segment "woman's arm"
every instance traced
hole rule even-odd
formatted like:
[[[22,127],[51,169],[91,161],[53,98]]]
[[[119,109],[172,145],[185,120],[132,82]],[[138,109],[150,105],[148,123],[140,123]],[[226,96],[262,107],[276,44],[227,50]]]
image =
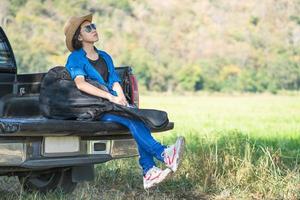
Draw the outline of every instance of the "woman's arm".
[[[76,77],[74,80],[77,88],[82,91],[95,96],[101,97],[107,99],[112,102],[118,104],[124,105],[121,99],[116,97],[108,92],[105,91],[96,87],[89,83],[85,81],[85,80],[84,76],[76,76]]]

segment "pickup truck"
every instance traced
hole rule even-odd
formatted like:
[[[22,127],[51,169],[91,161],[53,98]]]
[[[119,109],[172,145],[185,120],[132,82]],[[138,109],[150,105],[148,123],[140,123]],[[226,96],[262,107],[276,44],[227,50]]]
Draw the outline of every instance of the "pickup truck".
[[[94,179],[94,165],[117,159],[138,156],[135,141],[127,128],[119,124],[110,122],[77,120],[68,120],[50,119],[43,116],[40,111],[39,102],[39,92],[42,79],[46,73],[17,74],[17,66],[12,48],[4,31],[0,25],[0,156],[0,175],[5,176],[17,176],[21,184],[25,191],[37,190],[41,192],[46,192],[57,189],[60,189],[65,192],[70,192],[75,189],[77,182],[84,181],[90,181]],[[133,75],[131,67],[126,66],[115,68],[122,81],[122,87],[128,101],[138,107],[139,101],[138,84],[135,76]],[[174,123],[170,122],[166,127],[155,131],[161,132],[173,129]]]

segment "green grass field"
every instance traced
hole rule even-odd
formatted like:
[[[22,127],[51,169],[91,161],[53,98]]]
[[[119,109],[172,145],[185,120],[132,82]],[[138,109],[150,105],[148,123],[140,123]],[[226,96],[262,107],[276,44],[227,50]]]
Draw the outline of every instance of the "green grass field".
[[[140,96],[141,108],[154,108],[164,110],[168,112],[170,120],[175,122],[174,130],[163,133],[154,133],[155,137],[165,144],[172,144],[178,135],[185,135],[187,144],[184,161],[179,171],[175,173],[173,177],[153,190],[143,191],[141,172],[138,162],[138,158],[133,158],[113,161],[97,166],[97,175],[94,182],[84,183],[79,184],[76,190],[71,194],[65,195],[58,192],[49,193],[45,196],[37,193],[31,194],[23,194],[18,187],[10,192],[2,191],[2,197],[9,199],[148,199],[263,199],[300,199],[300,149],[300,96],[245,95],[232,96],[226,95],[171,96],[160,94],[154,94],[150,96]]]

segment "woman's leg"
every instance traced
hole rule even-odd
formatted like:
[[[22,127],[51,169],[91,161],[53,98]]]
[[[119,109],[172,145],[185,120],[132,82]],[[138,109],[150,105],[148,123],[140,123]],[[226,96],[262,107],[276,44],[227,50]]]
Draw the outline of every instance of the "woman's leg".
[[[138,143],[137,145],[139,154],[139,163],[142,168],[143,172],[143,177],[147,172],[147,171],[153,167],[154,166],[156,166],[154,160],[153,161],[153,156],[147,152],[142,148],[141,147]]]
[[[134,138],[137,143],[140,156],[140,157],[139,161],[141,166],[143,167],[143,171],[145,172],[153,166],[155,166],[155,164],[153,160],[153,156],[154,156],[159,160],[163,162],[162,152],[163,152],[166,147],[167,146],[162,145],[153,138],[151,134],[150,130],[142,121],[138,120],[131,119],[124,117],[112,114],[107,113],[100,118],[100,120],[107,121],[111,121],[122,124],[123,125],[127,127],[128,127]]]

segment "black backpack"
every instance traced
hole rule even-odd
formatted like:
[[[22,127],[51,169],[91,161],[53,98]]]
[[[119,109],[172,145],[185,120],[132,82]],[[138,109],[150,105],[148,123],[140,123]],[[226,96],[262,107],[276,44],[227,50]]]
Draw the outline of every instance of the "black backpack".
[[[49,70],[42,80],[39,99],[41,112],[45,117],[54,119],[75,120],[97,120],[105,113],[111,113],[116,114],[134,119],[141,119],[149,128],[156,129],[160,129],[166,127],[169,122],[167,113],[163,111],[151,109],[141,109],[128,107],[116,104],[111,102],[106,99],[89,94],[81,91],[76,87],[75,83],[71,78],[66,68],[61,66],[57,66]],[[97,87],[107,91],[107,88],[94,80],[86,79],[87,82]]]

